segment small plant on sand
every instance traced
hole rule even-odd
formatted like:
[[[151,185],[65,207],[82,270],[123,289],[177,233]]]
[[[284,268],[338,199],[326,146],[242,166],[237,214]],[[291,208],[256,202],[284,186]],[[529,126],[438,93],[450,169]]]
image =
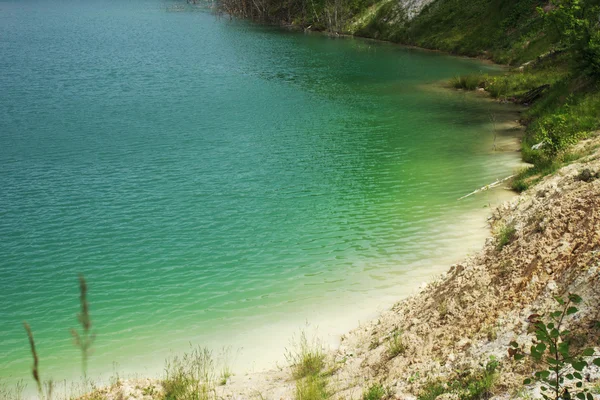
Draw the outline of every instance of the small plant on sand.
[[[228,380],[232,375],[231,369],[226,365],[221,370],[219,383],[221,384],[219,385],[224,385],[226,384]]]
[[[388,343],[388,355],[390,359],[405,353],[407,349],[407,347],[402,338],[401,332],[395,331],[391,337]]]
[[[328,390],[328,379],[335,371],[335,367],[328,371],[322,372],[325,367],[325,355],[319,341],[315,339],[309,340],[305,331],[302,331],[298,341],[292,340],[292,345],[290,349],[286,349],[285,356],[291,368],[293,378],[296,380],[296,389],[295,398],[298,400],[323,400],[329,398],[330,394]]]
[[[22,381],[18,381],[15,385],[11,387],[5,382],[0,379],[0,400],[22,400],[23,398],[24,385]]]
[[[535,381],[541,384],[542,397],[546,400],[570,399],[593,400],[593,397],[588,388],[583,388],[585,380],[583,372],[589,365],[588,361],[590,357],[596,357],[591,361],[595,366],[600,366],[600,357],[594,354],[593,348],[587,348],[577,351],[572,347],[574,335],[564,327],[567,317],[575,314],[580,310],[575,306],[582,302],[581,297],[575,294],[569,294],[567,298],[555,297],[560,309],[548,314],[549,319],[546,323],[541,319],[542,315],[534,314],[528,318],[535,329],[536,338],[528,353],[516,342],[510,342],[509,356],[519,361],[527,356],[541,368],[534,373],[532,378],[525,379],[523,384],[527,385]]]
[[[91,332],[91,327],[92,325],[89,310],[89,305],[87,299],[87,285],[83,275],[79,275],[80,299],[80,303],[81,311],[78,315],[78,320],[82,328],[81,334],[74,329],[70,330],[74,339],[75,345],[81,350],[82,358],[82,371],[84,376],[84,380],[87,379],[87,362],[91,352],[91,347],[94,341],[96,335]]]
[[[313,376],[319,374],[325,365],[325,355],[321,348],[320,342],[316,340],[309,341],[307,337],[306,332],[302,331],[298,342],[292,342],[292,346],[291,349],[286,349],[286,359],[290,365],[292,370],[292,374],[295,379],[299,379],[308,376]]]
[[[207,400],[215,398],[215,380],[214,363],[211,352],[205,348],[198,347],[193,349],[190,353],[184,354],[182,358],[176,357],[167,361],[165,372],[166,376],[162,383],[165,393],[164,400]]]
[[[330,397],[327,387],[327,378],[319,374],[307,376],[296,381],[296,400],[324,400]]]
[[[384,387],[381,383],[372,384],[368,389],[363,392],[362,400],[385,400],[391,398],[391,394],[389,388]]]
[[[507,245],[514,239],[516,232],[516,227],[512,224],[506,224],[499,229],[496,236],[497,242],[496,249],[499,251],[503,249]]]

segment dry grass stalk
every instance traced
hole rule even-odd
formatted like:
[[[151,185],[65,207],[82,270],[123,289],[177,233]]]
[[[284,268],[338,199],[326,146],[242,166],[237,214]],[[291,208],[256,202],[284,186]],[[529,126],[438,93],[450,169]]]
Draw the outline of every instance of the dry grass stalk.
[[[33,377],[36,382],[38,391],[40,398],[43,398],[43,391],[39,373],[39,358],[36,349],[32,331],[30,325],[25,322],[23,324],[28,336],[30,347],[34,362],[32,369],[32,373]]]
[[[95,334],[91,333],[91,327],[92,325],[89,310],[89,305],[87,299],[87,285],[84,277],[80,274],[79,278],[81,311],[78,315],[78,320],[82,327],[82,333],[80,334],[74,329],[70,330],[76,345],[81,350],[82,356],[82,368],[85,380],[87,377],[87,362],[91,351],[91,347],[95,338]]]

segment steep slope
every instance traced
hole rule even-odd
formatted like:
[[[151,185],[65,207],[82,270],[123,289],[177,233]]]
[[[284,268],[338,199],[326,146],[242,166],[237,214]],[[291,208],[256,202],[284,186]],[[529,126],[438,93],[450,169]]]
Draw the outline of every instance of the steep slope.
[[[546,2],[539,0],[471,0],[397,1],[393,0],[379,3],[377,12],[369,18],[359,18],[361,23],[350,26],[351,32],[358,35],[472,56],[483,56],[502,63],[521,63],[533,59],[546,51],[557,38],[552,33],[544,32],[542,19],[536,7],[544,6]]]

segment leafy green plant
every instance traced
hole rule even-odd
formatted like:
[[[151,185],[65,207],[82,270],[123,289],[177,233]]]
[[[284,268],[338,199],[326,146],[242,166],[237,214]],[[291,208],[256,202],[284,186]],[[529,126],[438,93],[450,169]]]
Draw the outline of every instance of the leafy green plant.
[[[588,388],[583,388],[584,380],[583,372],[589,365],[585,357],[594,357],[594,349],[588,348],[577,351],[572,346],[573,333],[564,327],[566,318],[575,314],[580,310],[575,306],[582,302],[582,298],[575,294],[569,294],[566,300],[560,297],[555,298],[561,308],[548,314],[550,321],[546,323],[542,320],[540,315],[534,314],[528,318],[534,325],[536,338],[528,353],[515,341],[510,343],[509,355],[516,360],[521,360],[529,356],[540,368],[533,374],[533,378],[524,379],[524,384],[530,384],[534,381],[541,383],[542,397],[546,400],[571,399],[594,400]],[[596,366],[600,366],[600,356],[592,360]]]

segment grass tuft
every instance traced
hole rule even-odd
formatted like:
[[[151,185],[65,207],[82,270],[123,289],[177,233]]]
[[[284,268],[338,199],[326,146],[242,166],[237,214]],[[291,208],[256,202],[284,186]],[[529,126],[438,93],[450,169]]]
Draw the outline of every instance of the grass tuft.
[[[486,80],[484,76],[475,74],[475,75],[456,76],[450,80],[450,84],[453,88],[457,89],[461,89],[465,90],[472,91],[484,86]]]
[[[363,393],[362,400],[384,400],[392,397],[389,389],[378,383],[372,385]]]
[[[315,375],[309,375],[296,381],[296,394],[295,398],[298,400],[324,400],[330,397],[327,387],[327,379],[323,376],[317,374]]]
[[[23,381],[19,381],[12,387],[7,384],[0,379],[0,400],[21,400],[24,398],[23,393],[25,387]]]
[[[407,347],[403,341],[402,336],[400,332],[396,331],[392,336],[388,344],[388,354],[390,359],[405,353],[407,349]]]
[[[503,249],[507,245],[514,239],[516,232],[516,227],[512,224],[507,224],[500,228],[496,235],[497,242],[496,249],[499,251]]]
[[[309,341],[305,332],[303,330],[297,343],[292,343],[292,349],[286,349],[286,358],[292,369],[292,374],[295,379],[300,379],[309,376],[313,376],[319,374],[325,365],[325,355],[319,342],[315,340]]]
[[[206,348],[197,347],[192,349],[191,353],[185,353],[182,358],[176,357],[168,361],[165,370],[166,376],[162,383],[165,393],[164,400],[207,400],[216,398],[215,387],[215,380],[214,363],[211,352]]]

